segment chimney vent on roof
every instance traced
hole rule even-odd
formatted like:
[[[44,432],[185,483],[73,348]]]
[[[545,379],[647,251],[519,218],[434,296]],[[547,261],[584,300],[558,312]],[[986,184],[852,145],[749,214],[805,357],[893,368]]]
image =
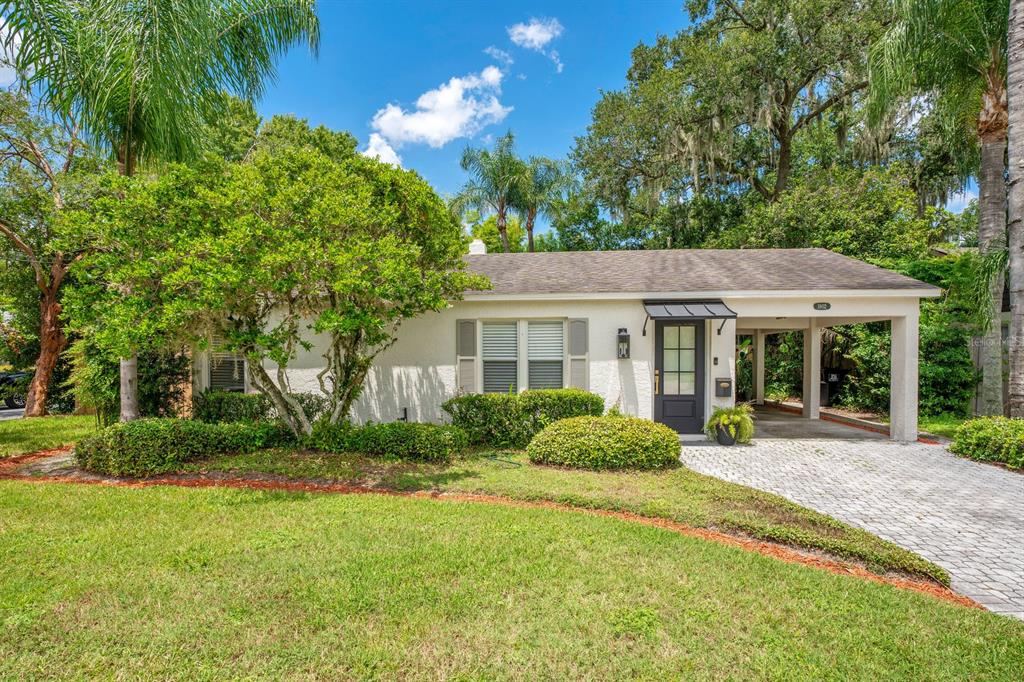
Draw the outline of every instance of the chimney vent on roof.
[[[482,255],[487,253],[487,249],[485,243],[480,239],[474,239],[469,246],[469,255]]]

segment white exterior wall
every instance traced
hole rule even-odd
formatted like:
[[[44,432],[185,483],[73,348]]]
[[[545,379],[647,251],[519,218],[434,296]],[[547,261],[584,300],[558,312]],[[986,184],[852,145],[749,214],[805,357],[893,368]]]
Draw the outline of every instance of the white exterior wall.
[[[401,418],[405,407],[409,421],[440,422],[447,418],[440,405],[458,393],[456,366],[456,320],[491,320],[586,319],[588,323],[588,389],[604,398],[606,408],[616,406],[625,413],[652,419],[655,321],[647,321],[647,335],[642,334],[646,318],[643,298],[666,298],[652,295],[631,298],[618,296],[595,300],[575,294],[561,299],[547,296],[524,300],[478,295],[438,313],[429,313],[405,322],[394,345],[378,357],[367,378],[364,391],[353,410],[356,421],[386,422]],[[873,295],[841,295],[836,292],[788,292],[783,295],[760,292],[722,297],[722,301],[738,314],[738,320],[705,320],[705,420],[715,406],[732,406],[736,388],[735,345],[737,330],[765,332],[808,328],[812,319],[821,327],[877,320],[900,320],[898,345],[894,350],[894,423],[900,439],[916,438],[916,337],[919,297],[884,293]],[[310,351],[304,351],[289,365],[288,376],[292,391],[319,391],[316,375],[322,370],[325,339],[319,338]],[[627,361],[616,358],[617,330],[624,327],[630,335],[631,356]],[[715,397],[715,379],[730,378],[734,392],[728,397]],[[208,368],[197,358],[196,388],[203,389]],[[814,302],[829,302],[829,311],[814,310]],[[275,366],[268,362],[267,369],[275,376]]]
[[[653,417],[653,376],[654,322],[647,323],[647,337],[641,335],[646,316],[641,300],[619,301],[539,301],[529,302],[463,301],[440,313],[429,313],[404,322],[394,345],[378,357],[367,378],[364,392],[355,406],[353,415],[356,421],[394,421],[402,416],[402,408],[407,408],[409,421],[439,422],[446,418],[440,404],[458,393],[456,371],[456,321],[463,319],[492,320],[547,319],[588,319],[589,390],[602,396],[607,407],[617,406],[625,413],[647,418]],[[293,391],[319,391],[316,375],[323,367],[324,340],[320,339],[309,352],[302,352],[290,366],[287,374]],[[618,328],[626,328],[630,334],[631,356],[627,361],[616,358]],[[734,352],[721,352],[731,361]],[[734,335],[727,337],[734,343]]]

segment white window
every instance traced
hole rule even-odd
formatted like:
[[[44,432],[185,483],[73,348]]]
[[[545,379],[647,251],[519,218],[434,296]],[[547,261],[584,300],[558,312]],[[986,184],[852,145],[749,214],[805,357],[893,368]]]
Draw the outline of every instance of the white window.
[[[517,321],[509,322],[483,322],[482,330],[483,392],[488,393],[505,393],[518,391],[518,336]]]
[[[457,382],[460,393],[470,393],[481,390],[486,393],[500,393],[517,392],[522,389],[553,389],[567,386],[588,389],[588,323],[586,319],[481,321],[461,319],[456,321],[455,337]]]
[[[528,389],[550,389],[563,387],[564,336],[564,325],[562,321],[531,321],[527,323],[528,353]]]
[[[245,361],[244,356],[223,350],[224,341],[223,337],[215,335],[212,341],[212,346],[209,356],[209,390],[241,392],[245,391]]]

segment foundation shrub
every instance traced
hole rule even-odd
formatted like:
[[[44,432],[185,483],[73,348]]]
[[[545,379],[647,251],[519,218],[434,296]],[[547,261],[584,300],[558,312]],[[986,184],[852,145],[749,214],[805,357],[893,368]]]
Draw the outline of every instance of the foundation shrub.
[[[561,389],[530,390],[517,394],[473,394],[456,397],[445,402],[442,407],[452,417],[452,423],[465,431],[471,443],[512,448],[524,448],[534,436],[550,424],[562,419],[579,416],[600,416],[604,410],[604,401],[600,396],[580,389]]]
[[[247,452],[266,447],[286,444],[290,437],[288,430],[275,423],[244,423],[210,424],[197,421],[173,418],[152,418],[111,425],[79,441],[75,449],[75,458],[82,468],[95,473],[116,476],[144,477],[176,471],[186,462],[216,454],[231,452]]]
[[[396,422],[355,426],[348,423],[330,424],[324,419],[314,425],[313,432],[307,440],[308,447],[334,453],[356,452],[379,457],[391,457],[403,460],[431,462],[448,462],[468,446],[468,437],[462,429],[456,426],[406,422]]]

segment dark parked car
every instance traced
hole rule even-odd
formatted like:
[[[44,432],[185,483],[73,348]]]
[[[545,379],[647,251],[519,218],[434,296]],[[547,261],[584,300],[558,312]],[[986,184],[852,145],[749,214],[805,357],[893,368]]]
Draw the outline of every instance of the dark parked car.
[[[27,389],[33,375],[29,372],[17,371],[0,373],[0,401],[9,408],[16,409],[20,409],[25,407]]]

